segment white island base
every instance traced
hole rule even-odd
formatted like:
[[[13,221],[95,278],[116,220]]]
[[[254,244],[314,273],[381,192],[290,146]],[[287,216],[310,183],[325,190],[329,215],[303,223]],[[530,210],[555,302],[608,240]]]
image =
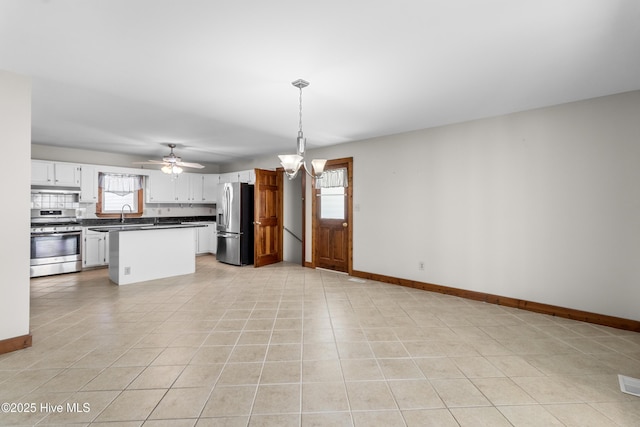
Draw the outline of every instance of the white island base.
[[[111,231],[109,237],[109,278],[118,285],[125,285],[145,281],[187,274],[195,273],[195,256],[196,252],[195,241],[196,228],[191,227],[187,228],[158,228],[124,231]]]

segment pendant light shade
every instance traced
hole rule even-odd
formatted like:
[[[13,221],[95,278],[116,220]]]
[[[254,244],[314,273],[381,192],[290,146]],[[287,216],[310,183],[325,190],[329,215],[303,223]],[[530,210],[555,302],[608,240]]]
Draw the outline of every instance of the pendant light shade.
[[[318,178],[324,173],[324,169],[327,161],[326,159],[315,159],[311,161],[314,177]]]
[[[290,178],[295,177],[303,162],[303,157],[299,155],[293,154],[288,155],[280,155],[278,156],[285,171],[285,172]]]

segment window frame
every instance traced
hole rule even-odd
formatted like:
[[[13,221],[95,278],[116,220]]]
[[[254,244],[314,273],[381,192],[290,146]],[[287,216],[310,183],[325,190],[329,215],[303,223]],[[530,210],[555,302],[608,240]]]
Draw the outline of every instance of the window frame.
[[[122,213],[110,212],[103,212],[103,190],[102,186],[98,183],[98,200],[96,204],[96,216],[100,218],[121,218]],[[124,216],[126,218],[137,218],[142,217],[144,209],[144,184],[140,189],[136,191],[137,195],[134,194],[134,199],[137,196],[137,210],[130,213],[125,211]],[[110,172],[99,172],[99,174],[110,175]],[[144,175],[140,175],[144,181],[146,177]],[[100,182],[100,179],[97,181]]]

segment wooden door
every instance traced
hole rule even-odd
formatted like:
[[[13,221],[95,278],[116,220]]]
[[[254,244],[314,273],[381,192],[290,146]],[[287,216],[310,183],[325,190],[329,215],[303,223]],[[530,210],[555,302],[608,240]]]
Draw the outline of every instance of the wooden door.
[[[254,266],[258,267],[282,261],[282,238],[283,196],[282,171],[274,171],[255,169],[254,205]]]
[[[314,188],[315,236],[315,263],[316,267],[329,269],[342,272],[351,273],[352,243],[352,226],[351,221],[352,211],[351,204],[352,196],[351,159],[340,159],[327,162],[326,170],[345,168],[347,173],[348,181],[347,187],[326,189]]]

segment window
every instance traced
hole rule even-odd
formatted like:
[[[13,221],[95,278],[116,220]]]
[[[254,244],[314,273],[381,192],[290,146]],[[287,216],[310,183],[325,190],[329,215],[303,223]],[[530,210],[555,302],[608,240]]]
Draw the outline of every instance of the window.
[[[337,187],[335,188],[320,188],[320,194],[321,198],[320,205],[320,217],[323,219],[338,219],[343,220],[345,217],[345,187]]]
[[[139,175],[129,175],[106,173],[99,173],[99,201],[96,207],[96,214],[101,217],[108,217],[119,216],[124,211],[126,216],[141,216],[143,212],[143,183],[144,177]]]
[[[316,188],[319,190],[320,202],[319,206],[320,210],[320,218],[325,219],[335,219],[344,220],[346,217],[346,199],[345,201],[346,192],[345,188],[348,184],[347,172],[346,168],[338,168],[325,171],[322,178],[316,180]]]

